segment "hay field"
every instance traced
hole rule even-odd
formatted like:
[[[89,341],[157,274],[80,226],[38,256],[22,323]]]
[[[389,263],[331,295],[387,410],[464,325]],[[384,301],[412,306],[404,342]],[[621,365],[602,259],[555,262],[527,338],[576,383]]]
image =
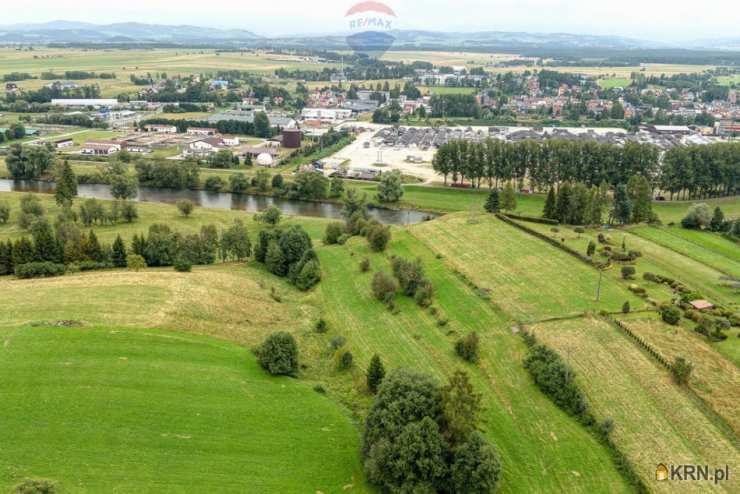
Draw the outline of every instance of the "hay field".
[[[673,383],[668,371],[658,366],[647,353],[638,348],[626,335],[607,323],[596,319],[553,322],[532,327],[538,339],[560,353],[576,371],[576,381],[584,390],[596,416],[601,420],[611,417],[616,425],[611,437],[632,464],[638,474],[653,492],[681,493],[736,492],[740,487],[740,479],[734,477],[722,484],[707,482],[655,482],[655,470],[658,463],[711,465],[718,468],[728,464],[732,472],[740,468],[740,453],[735,443],[738,439],[729,437],[701,412],[689,395]]]

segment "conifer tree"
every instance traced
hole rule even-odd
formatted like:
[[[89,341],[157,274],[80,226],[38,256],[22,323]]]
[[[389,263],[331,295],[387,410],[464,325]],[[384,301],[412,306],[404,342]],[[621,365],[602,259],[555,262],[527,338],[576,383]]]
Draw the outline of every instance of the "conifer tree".
[[[367,371],[367,388],[374,394],[376,393],[381,383],[385,376],[385,369],[379,356],[376,353],[372,358]]]
[[[119,234],[115,240],[112,246],[112,262],[115,267],[127,267],[127,254],[125,245]]]
[[[500,205],[499,192],[494,188],[489,195],[485,205],[485,210],[490,213],[496,213],[500,211]]]
[[[549,219],[556,219],[556,200],[555,191],[554,187],[551,187],[548,192],[543,212],[543,217]]]
[[[55,192],[55,200],[58,205],[70,205],[75,197],[77,196],[77,179],[68,161],[66,159],[62,165],[58,167],[55,176],[56,187]]]

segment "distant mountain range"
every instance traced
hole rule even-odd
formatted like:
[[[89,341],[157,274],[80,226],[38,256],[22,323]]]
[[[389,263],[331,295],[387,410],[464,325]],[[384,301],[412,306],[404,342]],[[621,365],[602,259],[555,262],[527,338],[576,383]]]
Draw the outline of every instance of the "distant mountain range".
[[[89,23],[69,21],[53,21],[48,23],[34,24],[20,24],[0,26],[0,43],[162,43],[185,44],[208,44],[250,42],[262,38],[249,31],[236,29],[228,30],[185,25],[171,25],[149,24],[131,22],[102,25]]]
[[[186,25],[167,25],[130,22],[101,25],[90,23],[61,20],[37,24],[20,24],[0,26],[0,43],[47,44],[52,43],[87,44],[160,44],[220,46],[267,47],[301,47],[319,49],[347,49],[346,36],[337,34],[305,36],[264,37],[247,30],[209,28]],[[615,36],[583,35],[560,33],[535,33],[490,31],[469,33],[406,30],[390,32],[396,38],[393,47],[401,49],[447,49],[464,50],[502,49],[595,50],[685,49],[713,50],[740,50],[740,38],[690,41],[672,44]]]

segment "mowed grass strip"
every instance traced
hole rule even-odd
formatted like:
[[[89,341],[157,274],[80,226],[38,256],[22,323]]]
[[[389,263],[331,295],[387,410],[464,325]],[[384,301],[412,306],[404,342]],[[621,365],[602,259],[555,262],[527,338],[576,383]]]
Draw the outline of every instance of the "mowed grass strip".
[[[494,302],[514,318],[529,322],[554,317],[559,317],[600,310],[617,311],[628,299],[634,307],[640,307],[642,302],[608,276],[604,276],[601,285],[600,302],[596,302],[596,293],[599,281],[598,271],[546,242],[504,223],[489,214],[454,214],[413,227],[412,233],[445,258],[448,264],[475,282],[479,287],[490,290]]]
[[[740,245],[718,234],[713,233],[679,228],[663,227],[640,226],[640,227],[629,229],[631,233],[673,250],[734,277],[740,278]]]
[[[540,341],[557,351],[576,371],[576,381],[585,393],[599,421],[611,416],[615,425],[612,438],[621,451],[627,456],[637,473],[652,491],[673,493],[738,492],[740,481],[735,475],[727,482],[715,485],[711,482],[655,482],[655,467],[661,463],[677,465],[682,464],[710,465],[713,469],[728,465],[731,472],[740,468],[740,452],[698,408],[687,392],[674,384],[668,371],[660,367],[647,353],[640,349],[622,332],[604,321],[593,319],[576,320],[545,323],[531,327]]]
[[[740,415],[736,414],[740,406],[740,369],[732,362],[720,354],[704,337],[682,326],[670,326],[662,322],[657,315],[650,317],[644,314],[622,318],[622,322],[664,356],[672,361],[679,356],[686,358],[693,366],[690,382],[691,387],[730,425],[736,435],[740,436]],[[738,338],[734,337],[735,343],[739,345]]]
[[[615,229],[608,231],[588,229],[582,234],[576,233],[572,227],[559,226],[557,232],[552,232],[553,226],[527,222],[526,226],[559,241],[564,241],[565,246],[585,255],[589,241],[597,243],[597,248],[604,247],[597,242],[598,234],[602,233],[611,239],[612,250],[621,251],[623,242],[628,250],[638,250],[642,255],[634,265],[637,271],[635,280],[630,280],[629,284],[633,283],[645,287],[651,297],[661,301],[670,301],[674,294],[664,285],[644,281],[642,277],[645,272],[651,272],[678,280],[716,303],[731,305],[738,303],[738,290],[725,285],[722,279],[725,274],[702,262],[633,233],[631,229]],[[619,281],[621,270],[619,264],[607,273],[626,287],[627,282]],[[597,259],[607,259],[596,252]]]
[[[607,452],[584,428],[553,405],[534,385],[521,364],[526,349],[521,339],[511,332],[512,320],[452,274],[443,260],[437,259],[434,253],[406,229],[394,229],[392,240],[386,253],[371,253],[364,239],[354,238],[344,246],[319,247],[318,252],[322,264],[323,278],[315,293],[317,303],[330,328],[329,339],[337,335],[345,336],[356,361],[355,382],[363,387],[364,372],[373,354],[379,353],[388,370],[403,366],[432,374],[443,383],[458,367],[467,370],[477,391],[483,394],[485,432],[501,452],[503,475],[500,492],[623,492],[629,489],[613,466]],[[434,305],[440,314],[436,317],[428,310],[421,310],[410,297],[396,296],[399,312],[394,314],[372,296],[370,286],[374,271],[382,270],[390,272],[390,255],[398,255],[408,258],[420,257],[435,290]],[[465,363],[454,354],[454,340],[471,331],[477,331],[481,339],[481,361],[475,366]],[[359,262],[366,257],[370,260],[372,268],[368,273],[360,273]],[[450,321],[443,328],[437,325],[437,317]]]
[[[4,492],[26,476],[59,480],[65,492],[241,492],[343,492],[343,487],[354,483],[353,492],[362,492],[358,432],[344,410],[303,383],[287,378],[274,378],[265,373],[248,350],[228,342],[168,332],[122,328],[60,328],[24,327],[0,330],[0,372],[4,376],[0,383],[0,444],[0,489]]]

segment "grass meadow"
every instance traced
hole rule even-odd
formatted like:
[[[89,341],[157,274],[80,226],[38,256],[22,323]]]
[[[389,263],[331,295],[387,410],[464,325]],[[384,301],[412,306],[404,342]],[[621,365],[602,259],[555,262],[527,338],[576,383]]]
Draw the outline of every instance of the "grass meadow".
[[[57,479],[65,492],[204,492],[216,489],[220,492],[342,492],[345,486],[352,485],[358,493],[364,491],[358,454],[359,434],[347,412],[326,397],[313,391],[308,384],[292,379],[270,377],[260,368],[250,351],[227,341],[162,331],[105,325],[69,328],[23,326],[2,329],[0,369],[2,373],[0,415],[3,426],[0,432],[0,488],[5,492],[24,477]],[[125,294],[108,292],[111,302]]]
[[[615,428],[611,437],[633,466],[636,472],[653,492],[677,493],[736,492],[740,485],[736,477],[721,485],[708,482],[655,482],[655,468],[660,463],[673,464],[730,465],[730,470],[740,468],[740,456],[736,444],[736,436],[726,433],[706,415],[687,392],[674,384],[668,371],[660,367],[650,356],[631,341],[628,336],[606,322],[595,319],[581,319],[540,324],[531,328],[539,340],[557,351],[575,369],[577,382],[584,391],[597,419],[613,418]]]

